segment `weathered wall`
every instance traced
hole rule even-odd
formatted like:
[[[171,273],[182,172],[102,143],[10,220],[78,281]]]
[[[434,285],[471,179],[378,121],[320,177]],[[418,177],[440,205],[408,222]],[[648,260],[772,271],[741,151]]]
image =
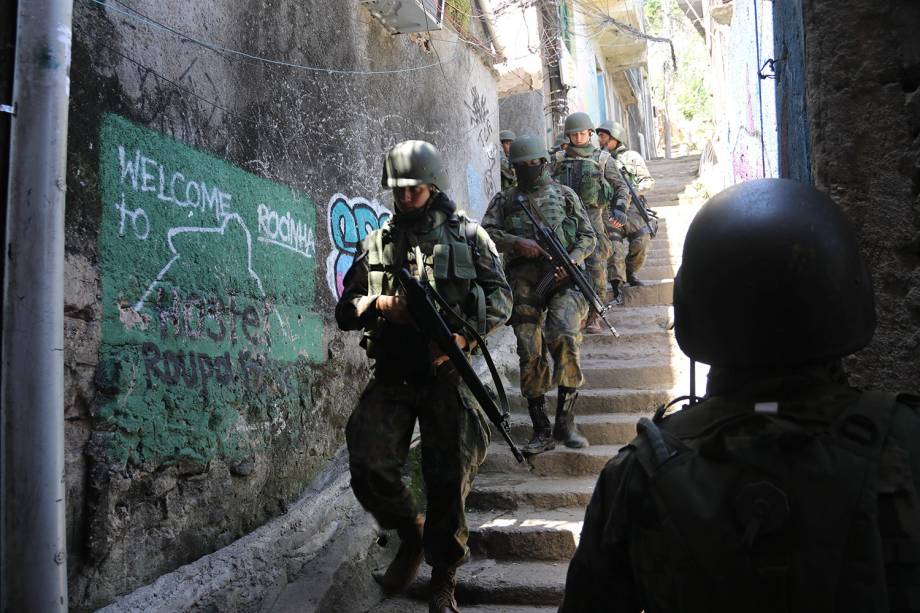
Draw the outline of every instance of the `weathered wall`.
[[[71,605],[78,610],[95,607],[236,539],[284,510],[341,444],[344,424],[368,373],[355,336],[338,333],[331,316],[342,276],[352,260],[357,242],[388,215],[389,194],[378,186],[383,151],[405,137],[429,139],[445,153],[452,182],[449,193],[475,215],[481,215],[498,182],[498,111],[494,72],[449,30],[428,36],[391,36],[357,3],[282,0],[254,5],[223,0],[195,3],[172,0],[148,6],[144,18],[118,4],[79,0],[75,8],[67,215],[66,376],[68,531]],[[171,33],[164,25],[216,45],[301,66],[282,66],[215,51]],[[303,66],[360,72],[323,72]]]
[[[805,92],[804,28],[801,2],[774,2],[774,40],[775,58],[775,79],[778,149],[778,176],[808,183],[812,183],[811,172],[810,129]]]
[[[546,138],[546,121],[544,109],[544,98],[541,91],[530,91],[501,97],[499,101],[499,111],[501,130],[513,130],[517,136],[531,136]]]
[[[920,4],[911,0],[894,0],[879,3],[868,0],[817,0],[804,4],[807,105],[811,130],[812,170],[816,185],[831,194],[846,210],[858,230],[862,247],[872,268],[877,297],[878,329],[872,344],[849,361],[848,368],[860,385],[919,391],[920,355],[920,42],[915,29],[920,20]]]

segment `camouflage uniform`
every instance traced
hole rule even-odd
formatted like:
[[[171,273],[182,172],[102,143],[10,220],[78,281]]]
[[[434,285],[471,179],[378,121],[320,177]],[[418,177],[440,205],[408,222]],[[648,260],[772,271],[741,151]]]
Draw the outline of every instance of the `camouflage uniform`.
[[[505,190],[493,198],[483,219],[483,225],[506,258],[505,270],[512,288],[514,303],[511,320],[517,340],[522,394],[528,398],[538,398],[554,386],[579,388],[584,380],[579,361],[580,328],[588,310],[587,302],[575,288],[555,292],[546,304],[536,291],[536,285],[554,268],[548,261],[523,258],[514,253],[513,246],[518,238],[536,239],[533,225],[514,199],[517,194],[524,195],[554,229],[576,263],[580,265],[595,248],[595,237],[590,220],[577,195],[570,189],[554,182],[544,173],[533,192],[524,193],[515,188]],[[553,374],[549,371],[548,354],[553,358]]]
[[[500,164],[501,186],[501,191],[516,185],[516,178],[514,169],[508,158],[505,154],[503,150],[500,149]]]
[[[607,282],[607,263],[611,253],[611,245],[607,237],[607,222],[614,210],[625,214],[629,204],[629,194],[626,186],[611,162],[610,154],[597,148],[591,144],[580,147],[570,145],[565,152],[555,153],[552,174],[557,181],[575,190],[584,205],[597,238],[597,247],[588,257],[585,262],[588,275],[592,278],[597,293],[602,302],[607,302],[608,297]]]
[[[419,276],[418,253],[423,257],[425,274],[447,301],[487,333],[504,323],[511,313],[511,291],[500,268],[500,258],[488,234],[475,223],[466,219],[443,193],[438,193],[420,218],[407,222],[399,213],[363,241],[361,252],[344,279],[344,291],[336,308],[336,320],[343,330],[364,329],[362,345],[375,361],[374,374],[345,428],[354,494],[384,529],[399,529],[411,524],[419,512],[416,502],[401,478],[416,418],[421,430],[422,471],[428,496],[423,540],[426,561],[436,568],[454,568],[469,556],[464,502],[491,438],[487,421],[469,391],[448,364],[433,368],[428,341],[413,327],[394,324],[381,317],[375,306],[376,295],[395,295],[397,285],[390,269],[397,262]]]
[[[920,498],[920,399],[901,396],[893,409],[887,436],[876,459],[877,481],[870,473],[864,485],[858,465],[848,464],[861,499],[878,508],[870,530],[857,524],[840,524],[841,500],[828,493],[844,489],[844,478],[826,469],[833,465],[834,456],[802,463],[793,460],[807,456],[808,446],[763,435],[764,424],[737,414],[753,415],[754,401],[779,398],[779,412],[798,418],[817,440],[825,440],[844,420],[835,421],[860,398],[860,393],[817,369],[806,369],[792,379],[751,378],[749,373],[737,381],[724,381],[717,369],[711,372],[710,394],[705,401],[665,419],[659,427],[672,447],[699,449],[698,462],[718,462],[727,472],[735,462],[745,462],[750,472],[767,463],[770,481],[792,496],[793,514],[785,520],[795,525],[765,534],[741,552],[724,552],[722,544],[747,531],[744,523],[740,524],[739,482],[728,483],[736,473],[690,486],[699,488],[699,501],[684,507],[684,518],[673,517],[655,495],[643,464],[651,446],[640,436],[608,463],[600,477],[586,513],[579,545],[569,567],[561,613],[628,613],[674,611],[725,613],[739,611],[857,611],[868,613],[920,611]],[[704,519],[719,536],[704,534],[699,537],[720,542],[708,547],[685,534],[687,517]],[[873,568],[885,568],[888,585],[869,582],[864,573]],[[667,466],[682,462],[680,453],[658,468],[656,479],[663,478]],[[753,572],[757,579],[747,586],[739,579]],[[723,424],[723,435],[712,436],[716,424]],[[727,499],[733,502],[725,508],[713,502]],[[700,574],[711,574],[708,579],[696,580]]]
[[[627,215],[627,224],[622,228],[616,229],[609,226],[607,234],[611,242],[612,252],[608,262],[608,276],[610,281],[618,281],[622,284],[626,282],[628,277],[635,275],[643,267],[652,237],[646,224],[635,206],[630,206]],[[612,154],[615,161],[631,183],[637,194],[641,196],[652,189],[655,183],[649,172],[645,162],[639,153],[628,149],[622,143]]]

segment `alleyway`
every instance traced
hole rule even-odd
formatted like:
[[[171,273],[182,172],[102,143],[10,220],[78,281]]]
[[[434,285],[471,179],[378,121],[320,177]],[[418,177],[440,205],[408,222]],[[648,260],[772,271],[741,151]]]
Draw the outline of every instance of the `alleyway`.
[[[464,612],[534,613],[555,611],[562,598],[568,561],[573,554],[580,534],[583,516],[597,477],[608,459],[635,435],[635,422],[672,396],[687,393],[686,360],[679,352],[669,327],[674,273],[677,269],[686,227],[701,203],[679,197],[694,180],[699,157],[693,156],[648,163],[657,186],[649,196],[649,204],[659,212],[662,222],[640,277],[648,282],[644,287],[628,288],[624,306],[612,311],[609,319],[622,335],[618,340],[609,334],[587,336],[583,345],[583,366],[586,378],[577,406],[579,426],[592,445],[584,451],[560,447],[519,466],[500,440],[494,441],[468,500],[472,560],[458,571],[457,596]],[[428,578],[426,565],[409,594],[419,600],[392,599],[373,609],[373,613],[391,613],[428,610],[423,600]],[[512,428],[516,440],[525,441],[531,433],[526,406],[513,380],[507,393],[514,409]],[[547,402],[555,407],[555,394]]]

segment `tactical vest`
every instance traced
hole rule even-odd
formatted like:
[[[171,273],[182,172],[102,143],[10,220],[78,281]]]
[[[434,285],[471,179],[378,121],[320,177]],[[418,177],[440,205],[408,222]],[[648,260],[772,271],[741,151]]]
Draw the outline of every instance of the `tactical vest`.
[[[570,202],[566,200],[563,190],[557,184],[550,183],[539,187],[536,193],[527,194],[516,188],[510,192],[509,197],[503,197],[502,204],[502,213],[504,221],[504,229],[515,236],[532,239],[537,237],[532,223],[527,215],[515,200],[516,196],[521,195],[526,198],[530,206],[536,209],[554,231],[562,244],[570,251],[575,247],[576,239],[577,223],[574,212],[570,207]]]
[[[648,482],[648,490],[631,510],[630,558],[647,613],[744,612],[749,613],[920,612],[920,503],[903,452],[889,440],[889,426],[896,411],[912,410],[896,403],[894,394],[870,393],[843,395],[836,389],[834,398],[829,391],[822,403],[733,403],[718,397],[684,411],[680,419],[667,418],[660,429],[646,418],[639,423],[640,436],[631,443]]]
[[[477,275],[475,264],[477,246],[476,237],[478,224],[466,217],[465,213],[459,212],[452,215],[444,222],[423,235],[411,235],[406,232],[404,243],[407,252],[399,255],[400,232],[396,232],[391,220],[387,220],[383,226],[368,237],[368,295],[393,295],[398,285],[392,271],[394,266],[410,267],[410,261],[414,263],[413,273],[418,275],[419,263],[415,261],[417,253],[421,253],[426,276],[429,283],[453,308],[459,309],[466,318],[481,334],[485,334],[486,316],[486,303],[483,289],[475,282]]]
[[[602,150],[598,149],[593,152],[591,157],[569,157],[563,152],[558,152],[555,157],[556,165],[554,179],[560,183],[574,190],[578,195],[584,205],[589,208],[595,208],[606,206],[609,200],[611,189],[604,175],[606,163],[610,158]]]

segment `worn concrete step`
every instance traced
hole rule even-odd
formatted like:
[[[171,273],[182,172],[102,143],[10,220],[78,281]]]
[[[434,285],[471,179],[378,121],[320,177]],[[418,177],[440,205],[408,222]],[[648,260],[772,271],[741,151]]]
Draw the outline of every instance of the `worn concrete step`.
[[[617,306],[608,311],[607,317],[622,335],[619,340],[609,335],[592,335],[584,337],[584,343],[588,344],[593,339],[601,339],[608,336],[612,343],[619,342],[634,334],[644,334],[668,330],[673,322],[673,307],[669,305],[649,305],[645,306],[629,307]]]
[[[598,475],[608,460],[619,452],[621,445],[597,445],[582,449],[570,449],[558,444],[556,449],[533,456],[525,456],[525,462],[519,464],[503,439],[490,445],[486,460],[480,468],[481,473],[530,473],[543,476],[583,476]]]
[[[474,558],[486,558],[498,560],[532,560],[568,562],[574,554],[581,531],[585,512],[583,508],[554,510],[538,509],[499,510],[471,512],[467,514],[467,522],[470,530],[469,545]]]
[[[527,474],[482,473],[474,480],[473,487],[467,499],[467,508],[478,510],[513,510],[521,508],[552,509],[586,507],[593,492],[597,476],[573,477],[544,477]]]
[[[417,600],[406,598],[390,598],[365,613],[428,613],[429,609],[426,601],[421,599]],[[558,606],[539,607],[525,606],[515,606],[503,605],[500,613],[557,613]],[[464,606],[462,610],[465,613],[497,613],[497,609],[489,604],[479,606]]]
[[[614,359],[603,357],[582,357],[581,366],[585,381],[584,388],[620,388],[653,389],[670,388],[673,384],[673,376],[669,355],[654,355]],[[512,383],[520,385],[520,375],[516,368],[508,372],[508,378]]]
[[[663,330],[653,334],[643,335],[622,335],[617,339],[608,332],[604,335],[584,335],[585,337],[604,336],[615,338],[617,342],[607,342],[583,343],[581,350],[582,360],[607,359],[626,360],[640,358],[657,358],[664,361],[679,351],[675,338],[671,332]]]
[[[539,603],[559,606],[564,593],[565,579],[568,565],[566,561],[546,562],[526,562],[483,560],[473,560],[457,569],[457,586],[455,592],[458,602],[465,613],[471,610],[467,605],[490,605],[488,610],[505,612],[511,609],[503,605],[528,605]],[[430,568],[425,564],[416,581],[408,588],[408,594],[415,598],[427,598]]]
[[[586,415],[624,413],[639,413],[646,414],[655,410],[659,405],[668,401],[669,397],[668,391],[660,389],[598,388],[581,388],[575,409],[578,415]],[[527,402],[517,388],[509,388],[506,392],[512,413],[528,416]],[[546,394],[547,412],[553,418],[557,400],[557,395],[555,391]]]
[[[645,285],[638,287],[630,287],[624,288],[624,307],[637,306],[660,305],[672,304],[673,300],[673,280],[649,280]]]
[[[669,262],[668,264],[645,265],[638,271],[637,275],[641,280],[652,279],[650,280],[667,279],[673,279],[675,273],[677,268],[674,264]]]
[[[640,413],[615,413],[593,414],[579,414],[576,407],[576,423],[580,431],[592,445],[623,445],[632,440],[636,434],[636,423],[640,417],[651,417],[654,412]],[[525,414],[511,413],[510,425],[512,439],[520,443],[528,441],[532,435],[532,424],[530,418]],[[501,435],[493,427],[492,438],[496,441],[502,441]]]

